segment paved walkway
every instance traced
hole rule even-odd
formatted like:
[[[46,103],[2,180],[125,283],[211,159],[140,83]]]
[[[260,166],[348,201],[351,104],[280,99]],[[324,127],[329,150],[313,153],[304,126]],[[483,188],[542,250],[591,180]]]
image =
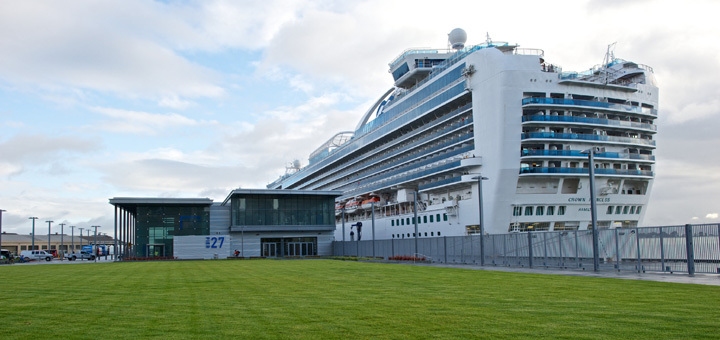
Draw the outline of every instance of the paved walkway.
[[[465,269],[526,273],[594,277],[636,280],[696,284],[720,286],[720,275],[714,274],[697,274],[694,276],[678,273],[673,274],[665,273],[647,272],[642,274],[634,272],[601,271],[596,273],[592,271],[568,270],[537,268],[516,267],[494,266],[486,266],[455,264],[431,263],[413,263],[409,262],[406,264],[415,265],[442,267]]]

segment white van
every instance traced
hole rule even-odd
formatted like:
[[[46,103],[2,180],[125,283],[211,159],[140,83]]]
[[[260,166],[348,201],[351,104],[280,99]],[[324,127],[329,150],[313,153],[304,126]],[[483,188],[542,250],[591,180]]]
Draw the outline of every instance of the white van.
[[[21,251],[21,256],[26,260],[43,260],[50,261],[53,259],[53,255],[42,250],[28,250],[26,251]]]

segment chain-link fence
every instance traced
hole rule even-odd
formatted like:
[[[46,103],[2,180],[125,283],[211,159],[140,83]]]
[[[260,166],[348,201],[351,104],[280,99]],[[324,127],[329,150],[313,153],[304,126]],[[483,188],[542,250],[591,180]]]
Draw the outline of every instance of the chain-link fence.
[[[389,240],[337,241],[333,243],[334,256],[381,257],[387,259],[400,256],[441,263],[475,264],[480,265],[561,268],[594,269],[593,234],[591,230],[574,231],[529,232],[489,235],[476,235],[449,237],[393,239]],[[597,258],[599,270],[674,272],[689,273],[720,273],[720,224],[607,229],[598,230],[598,251]]]

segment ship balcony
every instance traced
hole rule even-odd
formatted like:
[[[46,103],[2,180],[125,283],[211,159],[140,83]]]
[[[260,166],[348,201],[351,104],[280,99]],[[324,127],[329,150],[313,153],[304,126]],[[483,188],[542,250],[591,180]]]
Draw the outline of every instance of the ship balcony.
[[[523,116],[522,119],[524,125],[529,124],[545,122],[575,123],[585,125],[587,125],[621,127],[652,132],[657,132],[657,126],[653,124],[607,119],[566,116],[542,115],[532,115],[530,116]]]
[[[521,159],[552,157],[574,157],[586,159],[588,155],[575,150],[523,150],[521,153]],[[640,161],[655,162],[655,156],[653,155],[630,153],[604,152],[594,154],[595,159],[596,158],[634,160]]]
[[[550,140],[562,140],[585,141],[596,141],[621,144],[636,145],[653,147],[657,146],[655,140],[630,137],[609,136],[603,135],[585,134],[565,133],[543,132],[533,132],[529,133],[522,133],[521,140],[531,140],[529,139],[541,140],[545,139]]]
[[[591,108],[595,110],[618,112],[642,114],[657,117],[657,109],[655,109],[639,106],[594,101],[574,99],[554,98],[523,98],[522,103],[523,107],[530,106],[557,106],[565,108],[575,108],[579,109],[584,108]]]
[[[554,175],[577,174],[589,174],[589,168],[572,168],[550,167],[526,167],[519,170],[520,175],[532,175],[536,174],[545,175]],[[610,176],[620,176],[625,177],[629,176],[651,178],[654,176],[653,171],[645,170],[615,169],[607,169],[599,168],[595,170],[595,175]]]

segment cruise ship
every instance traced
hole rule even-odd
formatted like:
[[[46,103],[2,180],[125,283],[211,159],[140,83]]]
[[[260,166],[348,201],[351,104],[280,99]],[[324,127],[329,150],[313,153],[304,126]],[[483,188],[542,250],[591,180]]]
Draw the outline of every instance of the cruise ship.
[[[515,44],[492,41],[488,36],[484,44],[465,46],[467,35],[462,29],[454,29],[448,36],[448,46],[443,49],[407,49],[389,64],[389,72],[395,83],[367,111],[353,130],[336,133],[309,156],[309,163],[302,168],[296,160],[284,175],[267,187],[271,189],[341,190],[343,194],[336,202],[336,240],[358,240],[471,235],[483,231],[490,234],[529,231],[587,230],[592,228],[588,152],[593,150],[598,228],[623,228],[641,226],[653,182],[658,90],[651,67],[615,57],[611,44],[601,64],[580,72],[565,72],[560,65],[550,63],[543,50],[522,48]]]

